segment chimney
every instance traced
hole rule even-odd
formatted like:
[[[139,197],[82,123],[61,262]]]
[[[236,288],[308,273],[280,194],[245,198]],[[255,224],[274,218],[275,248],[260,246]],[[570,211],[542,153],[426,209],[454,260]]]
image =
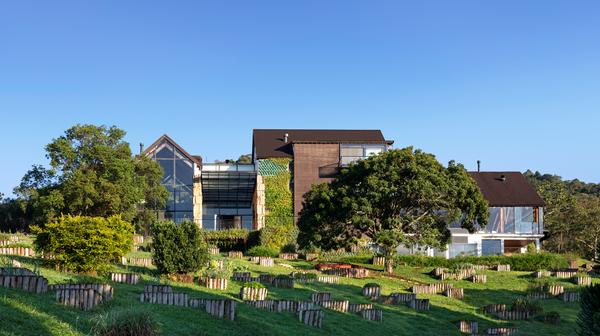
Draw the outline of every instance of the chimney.
[[[290,134],[286,133],[284,135],[284,143],[287,143],[288,141],[289,135]]]
[[[144,145],[143,143],[139,143],[139,152],[140,156],[142,154],[144,149]]]
[[[480,172],[481,161],[479,160],[477,160],[477,172]]]

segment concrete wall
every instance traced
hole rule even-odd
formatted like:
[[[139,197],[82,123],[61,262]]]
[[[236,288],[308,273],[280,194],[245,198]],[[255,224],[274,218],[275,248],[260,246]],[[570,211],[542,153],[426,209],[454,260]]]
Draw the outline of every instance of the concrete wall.
[[[254,219],[253,228],[257,230],[264,227],[265,213],[265,187],[264,180],[263,176],[257,174],[255,191],[253,199],[253,205]]]
[[[199,174],[198,177],[194,177],[193,184],[193,214],[194,222],[202,228],[203,223],[202,222],[203,203],[201,178]]]

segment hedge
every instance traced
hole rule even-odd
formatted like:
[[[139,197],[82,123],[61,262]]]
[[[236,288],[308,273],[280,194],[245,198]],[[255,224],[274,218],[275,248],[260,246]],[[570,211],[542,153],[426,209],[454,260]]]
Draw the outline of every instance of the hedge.
[[[203,237],[208,245],[218,247],[222,251],[242,251],[246,250],[251,233],[245,229],[227,229],[229,230],[207,231],[200,231]]]
[[[402,266],[400,265],[419,267],[438,267],[453,268],[457,267],[461,264],[468,263],[479,265],[486,265],[491,266],[499,264],[509,264],[514,271],[535,271],[541,269],[554,269],[567,268],[568,264],[566,256],[552,253],[535,253],[533,254],[518,254],[510,256],[483,256],[479,257],[473,256],[467,256],[448,259],[441,257],[431,257],[416,255],[403,255],[394,257],[395,266]]]

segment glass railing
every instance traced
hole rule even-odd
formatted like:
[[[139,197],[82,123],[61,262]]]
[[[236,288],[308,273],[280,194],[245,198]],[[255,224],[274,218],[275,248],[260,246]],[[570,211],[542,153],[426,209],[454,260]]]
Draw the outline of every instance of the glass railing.
[[[252,172],[257,170],[254,164],[239,164],[231,163],[233,164],[221,163],[206,163],[202,165],[202,171],[226,172]]]

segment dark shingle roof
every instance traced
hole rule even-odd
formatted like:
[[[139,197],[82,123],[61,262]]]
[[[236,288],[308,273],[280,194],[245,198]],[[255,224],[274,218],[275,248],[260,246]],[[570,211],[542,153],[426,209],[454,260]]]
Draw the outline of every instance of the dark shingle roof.
[[[523,206],[531,206],[536,207],[545,205],[543,200],[520,172],[468,172],[477,183],[489,205],[493,207],[499,207],[504,206],[508,207]]]
[[[387,143],[380,130],[318,130],[296,129],[253,129],[253,147],[257,159],[283,157],[290,157],[293,155],[292,142],[325,143]],[[288,133],[288,142],[284,143],[284,135]]]

